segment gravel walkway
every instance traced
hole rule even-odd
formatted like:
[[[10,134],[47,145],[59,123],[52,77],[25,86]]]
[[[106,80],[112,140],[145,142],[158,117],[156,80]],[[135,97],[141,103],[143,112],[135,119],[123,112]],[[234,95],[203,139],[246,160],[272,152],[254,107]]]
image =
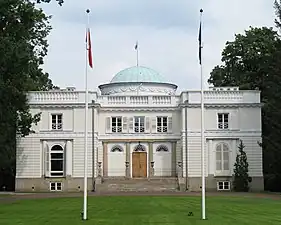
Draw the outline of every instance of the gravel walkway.
[[[82,197],[84,192],[74,193],[6,193],[0,192],[0,203],[6,203],[24,199],[35,199],[50,198],[73,197]],[[110,192],[112,193],[107,192],[97,193],[93,192],[89,192],[87,196],[197,196],[201,197],[201,192]],[[266,198],[278,200],[281,200],[281,193],[245,193],[225,192],[206,192],[206,197],[215,196],[235,197],[258,198]]]

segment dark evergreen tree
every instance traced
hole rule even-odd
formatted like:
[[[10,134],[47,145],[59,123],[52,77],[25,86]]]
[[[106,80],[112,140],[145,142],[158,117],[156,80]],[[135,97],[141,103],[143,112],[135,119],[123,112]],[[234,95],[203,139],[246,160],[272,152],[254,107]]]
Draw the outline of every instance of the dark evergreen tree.
[[[0,82],[0,190],[5,186],[7,191],[14,188],[12,183],[15,175],[16,149],[16,133],[20,136],[25,136],[31,133],[32,124],[37,123],[40,119],[40,114],[32,115],[28,104],[27,95],[27,91],[48,90],[53,87],[52,83],[47,73],[43,72],[41,68],[44,56],[46,56],[48,44],[46,38],[50,32],[49,17],[40,9],[36,7],[35,2],[27,0],[2,0],[0,3],[0,13],[1,17],[0,22]]]
[[[244,150],[245,147],[242,141],[240,141],[240,143],[238,147],[239,151],[239,152],[236,157],[236,161],[234,165],[234,176],[233,187],[235,191],[242,192],[248,192],[249,190],[249,182],[253,181],[252,180],[248,173],[248,165],[246,152]]]

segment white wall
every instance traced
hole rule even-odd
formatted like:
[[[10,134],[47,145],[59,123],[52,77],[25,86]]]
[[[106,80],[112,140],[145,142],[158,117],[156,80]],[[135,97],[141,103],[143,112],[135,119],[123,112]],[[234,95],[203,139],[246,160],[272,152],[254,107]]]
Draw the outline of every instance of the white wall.
[[[22,139],[22,138],[17,139],[17,143],[16,164],[16,177],[19,178],[40,178],[42,174],[42,146],[40,140],[40,138],[35,136],[30,136],[30,137]]]
[[[183,154],[183,170],[185,175],[186,164],[185,163],[185,135],[181,126],[186,125],[188,130],[188,168],[189,176],[197,177],[201,176],[201,153],[200,130],[201,126],[200,115],[200,108],[187,108],[187,120],[186,124],[182,124],[182,111],[179,107],[169,111],[164,111],[169,107],[174,105],[149,105],[146,107],[163,107],[160,109],[156,108],[152,112],[143,107],[143,111],[133,111],[135,106],[131,105],[132,111],[124,111],[114,112],[99,110],[96,111],[95,125],[96,138],[95,136],[95,167],[97,170],[97,162],[102,162],[103,158],[103,153],[102,138],[122,138],[126,139],[139,137],[141,135],[127,132],[119,134],[106,133],[106,118],[112,116],[124,116],[128,118],[127,125],[129,129],[129,117],[138,116],[149,116],[150,120],[150,125],[149,132],[142,134],[142,138],[153,139],[168,138],[178,138],[177,147],[177,163]],[[51,108],[30,108],[33,114],[42,112],[41,121],[35,126],[31,127],[37,132],[21,139],[18,143],[17,158],[17,177],[39,177],[43,174],[42,169],[42,151],[41,140],[52,139],[72,139],[72,177],[83,177],[84,173],[84,130],[85,114],[83,106],[79,107],[78,106],[66,108],[60,106],[58,101],[58,105]],[[248,155],[250,173],[253,177],[262,175],[262,149],[255,143],[260,140],[261,122],[261,112],[260,108],[243,107],[245,108],[207,108],[205,112],[205,119],[206,139],[212,139],[216,138],[227,139],[232,138],[236,139],[240,138],[245,141],[246,151]],[[165,116],[172,117],[172,132],[168,134],[153,133],[152,126],[152,119],[157,116]],[[89,166],[88,175],[92,176],[92,109],[89,109],[88,129],[89,133],[88,144],[88,164]],[[219,131],[217,128],[217,112],[230,112],[229,131]],[[234,97],[237,104],[245,102],[259,102],[259,94],[254,92],[249,94],[244,92],[240,94],[236,93]],[[51,113],[63,113],[63,131],[51,131]],[[211,159],[213,157],[207,141],[205,146],[206,154],[206,174],[213,174],[213,163]],[[197,104],[201,93],[190,93],[188,102]],[[213,93],[209,93],[208,99],[209,103],[213,102],[219,103],[219,93],[215,92],[215,98]],[[233,103],[231,96],[227,94],[223,102],[226,104]],[[134,147],[133,143],[130,147],[132,153]],[[111,104],[112,109],[119,106]],[[39,103],[43,104],[45,100],[41,99]],[[73,105],[76,102],[71,100]],[[145,145],[148,150],[148,144]],[[187,98],[187,94],[183,95]]]
[[[153,152],[154,170],[154,175],[157,176],[171,176],[172,174],[172,148],[171,143],[168,143],[165,142],[161,143],[154,143],[153,146]],[[163,145],[167,147],[168,148],[168,152],[156,152],[157,147],[161,145]]]
[[[126,134],[132,133],[136,134],[135,133],[130,131],[129,125],[130,121],[130,117],[131,118],[135,116],[143,116],[148,117],[149,121],[149,129],[145,129],[145,133],[156,133],[155,130],[152,125],[154,119],[154,123],[155,125],[155,120],[157,116],[165,116],[169,117],[176,116],[179,114],[177,113],[157,111],[156,110],[152,112],[141,111],[139,112],[126,112],[122,111],[118,112],[110,112],[100,111],[98,115],[99,115],[98,122],[98,129],[99,135],[104,135],[108,133],[111,133],[111,131],[109,132],[106,131],[106,119],[109,117],[115,117],[119,116],[126,117],[127,119],[127,129],[122,132],[123,133],[128,133]],[[171,133],[178,133],[178,123],[179,125],[178,117],[174,117],[172,121],[172,129],[173,129]],[[113,133],[110,135],[120,135],[120,133]],[[143,135],[143,133],[141,133],[137,135]],[[146,126],[146,120],[145,122],[145,128]]]
[[[51,116],[52,114],[59,113],[63,114],[62,118],[63,122],[63,131],[82,132],[84,132],[85,120],[85,112],[84,108],[59,108],[59,107],[55,109],[51,108],[31,109],[31,112],[33,115],[37,113],[41,112],[41,119],[37,126],[35,124],[32,128],[36,131],[45,131],[43,132],[51,131]],[[88,114],[88,131],[91,132],[92,130],[92,109],[89,109]]]
[[[111,143],[107,145],[108,149],[107,148],[108,154],[108,176],[123,176],[123,178],[126,174],[126,164],[125,166],[126,158],[126,147],[124,143]],[[119,146],[121,147],[123,151],[121,152],[111,152],[111,149],[115,146]]]

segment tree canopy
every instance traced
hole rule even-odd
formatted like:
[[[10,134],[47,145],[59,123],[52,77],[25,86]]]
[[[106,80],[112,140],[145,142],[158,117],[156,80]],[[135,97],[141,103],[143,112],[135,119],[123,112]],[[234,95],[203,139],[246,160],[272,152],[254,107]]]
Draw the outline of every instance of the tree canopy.
[[[49,3],[53,0],[34,0],[38,3],[43,3],[41,2]],[[52,1],[57,1],[59,5],[62,5],[64,2],[64,0],[54,0]]]
[[[40,114],[32,115],[27,100],[27,91],[48,90],[53,87],[52,81],[49,79],[49,75],[42,70],[43,59],[46,55],[48,46],[46,38],[51,30],[49,23],[50,18],[40,9],[35,7],[35,3],[27,0],[6,0],[0,2],[0,13],[1,17],[0,22],[0,90],[0,173],[7,170],[14,172],[15,154],[15,150],[16,146],[15,142],[16,134],[26,136],[32,132],[31,128],[33,123],[37,123],[40,119]],[[4,177],[1,173],[0,177]]]
[[[275,20],[275,23],[277,27],[281,30],[281,0],[277,1],[279,0],[275,0],[274,3],[275,12],[277,17]]]
[[[272,176],[277,182],[278,178],[281,174],[281,168],[279,165],[281,158],[281,143],[280,139],[281,131],[281,105],[280,101],[281,97],[281,43],[278,33],[271,28],[264,27],[260,28],[255,28],[251,27],[243,34],[239,34],[235,35],[235,40],[227,42],[222,54],[222,65],[215,66],[211,73],[208,82],[216,86],[238,86],[242,89],[257,89],[261,91],[261,100],[264,105],[262,109],[262,136],[263,140],[262,145],[263,149],[264,173],[267,177]]]

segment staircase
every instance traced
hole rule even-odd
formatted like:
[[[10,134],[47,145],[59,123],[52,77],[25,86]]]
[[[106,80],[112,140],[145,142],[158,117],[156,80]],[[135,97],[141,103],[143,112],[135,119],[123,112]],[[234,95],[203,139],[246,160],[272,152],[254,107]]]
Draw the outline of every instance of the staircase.
[[[173,192],[178,191],[178,183],[176,178],[173,178],[170,177],[166,178],[149,178],[151,179],[143,178],[132,179],[120,178],[104,178],[102,183],[100,184],[96,184],[96,188],[95,191],[98,192]]]

